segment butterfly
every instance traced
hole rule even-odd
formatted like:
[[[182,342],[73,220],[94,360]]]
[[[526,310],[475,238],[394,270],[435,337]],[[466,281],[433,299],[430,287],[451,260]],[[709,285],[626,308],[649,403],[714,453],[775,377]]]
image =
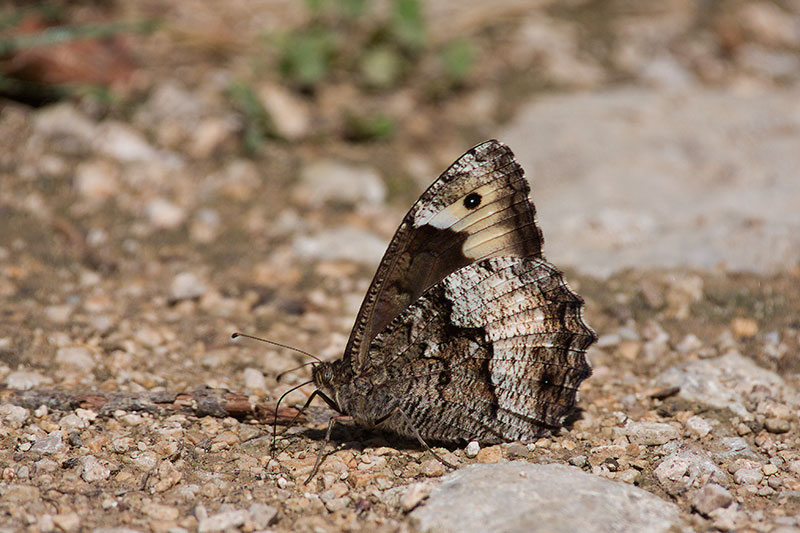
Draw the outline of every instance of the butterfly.
[[[409,210],[393,237],[365,296],[342,359],[315,364],[311,374],[317,393],[334,409],[365,427],[385,429],[403,437],[424,441],[494,443],[537,438],[560,426],[576,406],[579,386],[592,372],[584,353],[597,337],[582,319],[583,300],[567,286],[560,271],[544,259],[542,252],[543,237],[537,224],[528,181],[510,149],[499,141],[490,140],[471,148],[438,177]]]

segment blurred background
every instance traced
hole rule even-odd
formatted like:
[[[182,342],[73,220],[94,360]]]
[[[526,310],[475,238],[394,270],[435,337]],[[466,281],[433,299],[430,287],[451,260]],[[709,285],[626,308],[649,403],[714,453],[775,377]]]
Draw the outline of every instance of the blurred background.
[[[498,138],[510,145],[529,174],[546,242],[545,255],[564,269],[598,281],[624,270],[678,268],[709,272],[796,273],[800,252],[800,1],[563,1],[343,0],[143,1],[0,2],[0,265],[0,294],[6,303],[0,331],[0,376],[10,388],[44,384],[121,388],[189,388],[200,384],[275,393],[273,375],[303,359],[265,346],[231,346],[226,338],[235,330],[257,333],[331,357],[340,355],[368,281],[401,217],[421,191],[462,152],[487,138]],[[694,295],[693,277],[681,291]]]
[[[0,530],[70,532],[114,525],[125,531],[255,530],[275,524],[285,531],[410,531],[405,513],[427,496],[425,481],[445,474],[443,466],[409,444],[341,424],[333,436],[336,449],[311,485],[301,485],[322,444],[326,413],[319,405],[288,433],[274,461],[270,425],[256,419],[176,414],[152,414],[134,400],[129,411],[100,412],[96,402],[118,393],[165,398],[210,387],[241,393],[270,413],[279,395],[309,379],[308,356],[248,339],[230,340],[234,331],[256,334],[331,359],[341,356],[362,299],[389,240],[412,202],[456,158],[477,143],[494,137],[509,145],[527,172],[545,239],[544,252],[586,300],[585,316],[600,338],[587,354],[595,373],[581,387],[581,419],[553,440],[484,448],[486,462],[516,458],[576,465],[597,475],[639,486],[681,507],[687,530],[797,531],[800,462],[797,414],[800,360],[800,0],[494,0],[65,0],[0,2]],[[307,384],[284,399],[290,416],[314,389]],[[455,448],[438,452],[457,465],[474,461]],[[696,492],[709,480],[731,487],[717,492]],[[629,426],[643,421],[652,437],[637,438]]]

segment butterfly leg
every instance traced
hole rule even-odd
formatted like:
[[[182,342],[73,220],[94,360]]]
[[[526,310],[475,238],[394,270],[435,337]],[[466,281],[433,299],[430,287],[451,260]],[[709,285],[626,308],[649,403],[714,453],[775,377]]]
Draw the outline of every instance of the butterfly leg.
[[[352,418],[346,415],[338,415],[330,418],[327,429],[324,441],[318,453],[317,458],[310,474],[303,484],[305,485],[309,483],[314,476],[315,476],[322,461],[325,456],[324,453],[325,448],[330,441],[333,427],[338,420]],[[324,399],[329,399],[323,394],[321,394]]]
[[[400,416],[423,448],[430,453],[441,463],[445,466],[452,469],[456,469],[457,467],[446,461],[433,450],[422,437],[410,419],[400,407],[397,407],[380,419],[376,421],[375,426],[378,427],[392,417],[396,415]]]
[[[336,403],[321,391],[317,389],[312,392],[303,406],[291,420],[288,425],[287,429],[292,427],[299,416],[305,411],[316,396],[320,396],[331,408],[337,411],[340,411],[339,407],[335,404]],[[270,454],[273,455],[276,447],[277,431],[277,408],[276,410],[276,414],[273,426],[273,437],[270,449]]]

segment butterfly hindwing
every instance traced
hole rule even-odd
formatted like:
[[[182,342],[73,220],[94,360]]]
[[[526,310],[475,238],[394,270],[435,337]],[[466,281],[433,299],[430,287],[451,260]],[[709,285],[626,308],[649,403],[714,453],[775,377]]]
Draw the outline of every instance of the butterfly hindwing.
[[[473,440],[488,442],[531,439],[560,424],[575,407],[578,386],[591,372],[584,352],[594,339],[594,335],[581,318],[582,300],[567,286],[558,270],[541,259],[498,257],[484,260],[459,270],[428,290],[371,342],[365,375],[371,375],[371,396],[383,398],[373,412],[362,413],[361,423],[370,425],[394,409],[402,409],[423,438],[442,441]],[[411,438],[415,435],[401,416],[386,420],[386,428]]]

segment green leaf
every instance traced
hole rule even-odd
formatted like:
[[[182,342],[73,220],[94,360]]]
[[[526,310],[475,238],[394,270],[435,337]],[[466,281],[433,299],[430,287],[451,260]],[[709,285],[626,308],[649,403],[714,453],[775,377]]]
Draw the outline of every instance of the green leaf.
[[[365,82],[372,87],[386,88],[394,86],[397,82],[402,70],[402,60],[399,54],[392,48],[385,46],[377,46],[367,51],[361,59],[360,70]]]
[[[440,58],[445,74],[452,82],[461,83],[467,78],[474,64],[475,56],[475,47],[468,39],[459,39],[448,44],[441,52]]]
[[[330,62],[335,49],[335,36],[328,30],[317,27],[287,35],[282,44],[280,64],[280,69],[284,77],[303,88],[311,88],[327,77],[330,69]]]
[[[359,17],[365,13],[367,4],[367,0],[335,0],[339,7],[339,11],[348,17],[354,19]]]
[[[413,50],[418,50],[424,47],[426,43],[426,33],[421,4],[418,0],[393,0],[390,26],[390,30],[399,43]]]
[[[230,85],[228,92],[230,99],[234,105],[242,114],[244,118],[244,125],[243,140],[246,150],[251,153],[255,153],[263,144],[267,138],[270,127],[270,120],[266,111],[250,86],[241,82],[236,82]]]
[[[385,140],[391,138],[394,134],[396,125],[395,120],[391,117],[382,113],[365,114],[348,113],[345,117],[346,137],[354,141]]]

